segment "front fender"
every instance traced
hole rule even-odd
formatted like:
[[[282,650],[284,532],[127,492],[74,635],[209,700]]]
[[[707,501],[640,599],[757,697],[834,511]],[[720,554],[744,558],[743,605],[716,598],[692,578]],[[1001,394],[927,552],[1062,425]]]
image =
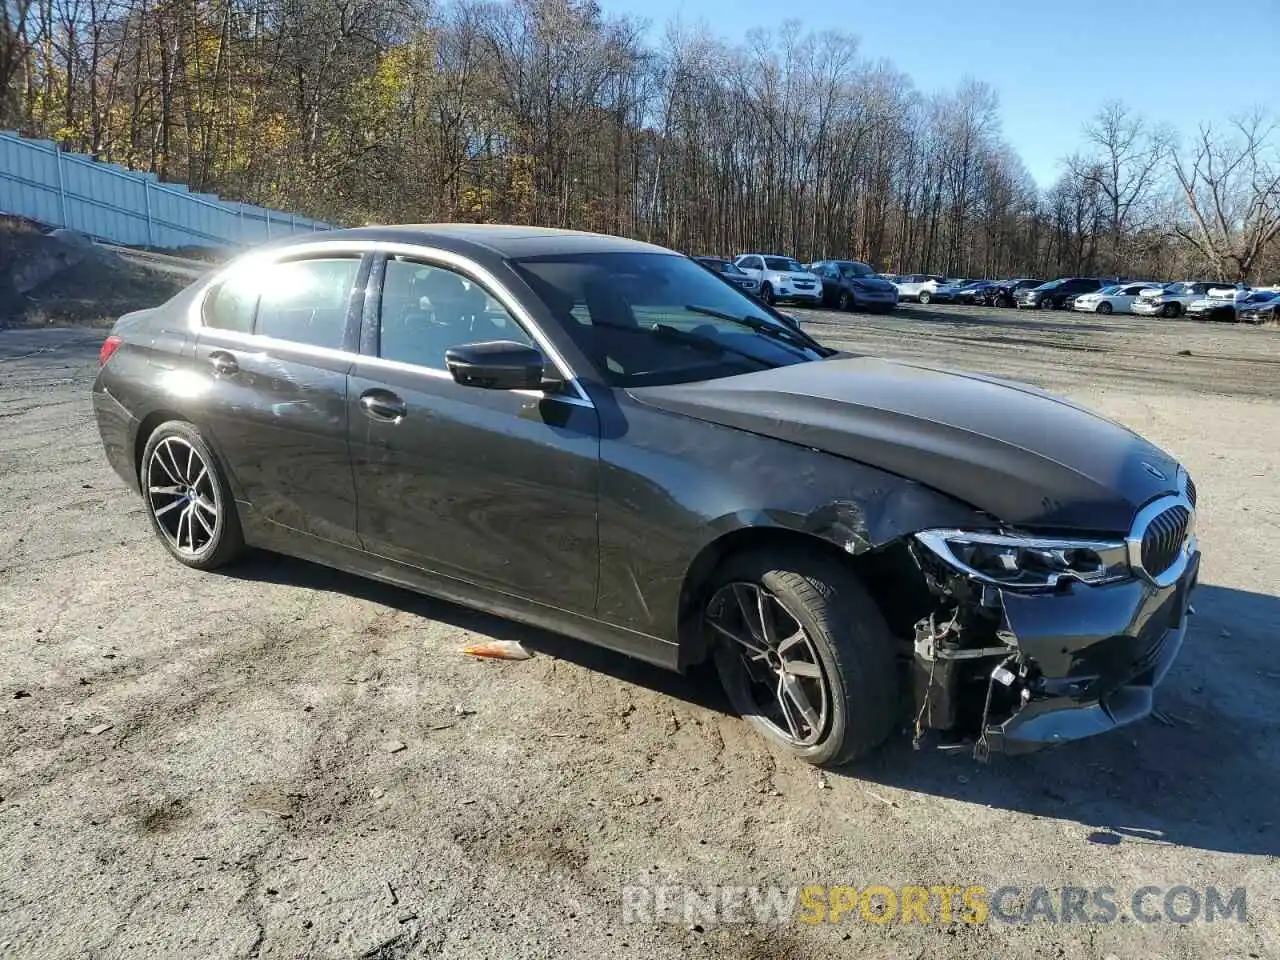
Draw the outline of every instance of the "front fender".
[[[679,641],[683,598],[689,594],[689,582],[706,574],[707,558],[719,556],[725,543],[747,531],[776,531],[821,539],[854,556],[929,527],[972,526],[982,518],[975,509],[916,482],[835,455],[630,402],[617,412],[625,418],[625,432],[602,431],[599,511],[600,577],[597,612],[601,619],[672,642]]]

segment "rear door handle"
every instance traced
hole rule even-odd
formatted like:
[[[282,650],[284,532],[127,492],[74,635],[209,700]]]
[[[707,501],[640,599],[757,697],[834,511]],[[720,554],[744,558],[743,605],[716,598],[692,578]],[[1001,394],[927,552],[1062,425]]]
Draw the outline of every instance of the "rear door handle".
[[[386,422],[399,423],[407,414],[407,405],[400,397],[386,390],[368,390],[360,396],[360,404],[366,415],[373,419]]]
[[[208,358],[210,363],[216,375],[230,375],[238,372],[239,369],[238,364],[234,356],[224,351],[215,351],[210,354]]]

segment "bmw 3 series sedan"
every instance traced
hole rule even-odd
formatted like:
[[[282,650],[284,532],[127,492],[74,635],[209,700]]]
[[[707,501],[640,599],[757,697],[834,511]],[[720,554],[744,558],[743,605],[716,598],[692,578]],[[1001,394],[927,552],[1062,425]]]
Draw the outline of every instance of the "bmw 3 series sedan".
[[[121,317],[104,343],[92,399],[107,459],[141,497],[159,541],[176,560],[204,571],[232,563],[249,547],[290,554],[561,632],[678,671],[710,659],[735,709],[772,741],[811,763],[834,766],[868,754],[897,729],[974,745],[975,751],[1019,752],[1104,732],[1144,717],[1183,640],[1198,564],[1195,485],[1175,459],[1123,427],[1029,386],[834,350],[782,322],[777,313],[675,252],[615,237],[523,227],[465,225],[362,228],[318,235],[248,253],[160,306]]]

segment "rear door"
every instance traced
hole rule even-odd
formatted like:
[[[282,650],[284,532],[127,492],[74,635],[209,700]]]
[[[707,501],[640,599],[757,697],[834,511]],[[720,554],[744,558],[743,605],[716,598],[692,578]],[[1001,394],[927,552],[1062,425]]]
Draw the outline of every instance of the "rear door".
[[[347,446],[347,374],[354,361],[364,284],[371,259],[358,254],[329,253],[269,264],[248,265],[213,285],[202,304],[202,324],[194,349],[194,362],[201,375],[206,425],[237,490],[258,518],[312,536],[358,547],[354,485]]]
[[[539,345],[512,312],[516,301],[504,291],[486,289],[449,259],[392,256],[374,269],[373,293],[366,311],[362,353],[351,373],[348,404],[353,465],[359,503],[359,530],[365,549],[383,557],[500,592],[587,614],[594,612],[598,568],[597,487],[599,468],[599,420],[594,406],[570,387],[563,392],[489,390],[456,384],[445,365],[445,351],[454,345],[487,340],[509,340]]]

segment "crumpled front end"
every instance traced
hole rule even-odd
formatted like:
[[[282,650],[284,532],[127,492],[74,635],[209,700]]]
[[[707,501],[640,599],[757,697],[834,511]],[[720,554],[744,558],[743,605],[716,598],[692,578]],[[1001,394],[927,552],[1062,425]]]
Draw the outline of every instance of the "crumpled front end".
[[[1021,753],[1110,731],[1151,714],[1153,693],[1175,660],[1186,634],[1191,596],[1198,579],[1200,555],[1193,531],[1194,486],[1189,497],[1167,498],[1141,513],[1124,547],[1130,564],[1126,575],[1114,571],[1106,582],[1088,583],[1069,575],[1041,588],[998,585],[917,542],[911,551],[938,605],[916,624],[913,664],[917,741],[928,728],[975,740],[975,753],[981,757],[990,752]],[[1188,510],[1183,527],[1170,527],[1168,519],[1183,520],[1183,514],[1169,510]]]

